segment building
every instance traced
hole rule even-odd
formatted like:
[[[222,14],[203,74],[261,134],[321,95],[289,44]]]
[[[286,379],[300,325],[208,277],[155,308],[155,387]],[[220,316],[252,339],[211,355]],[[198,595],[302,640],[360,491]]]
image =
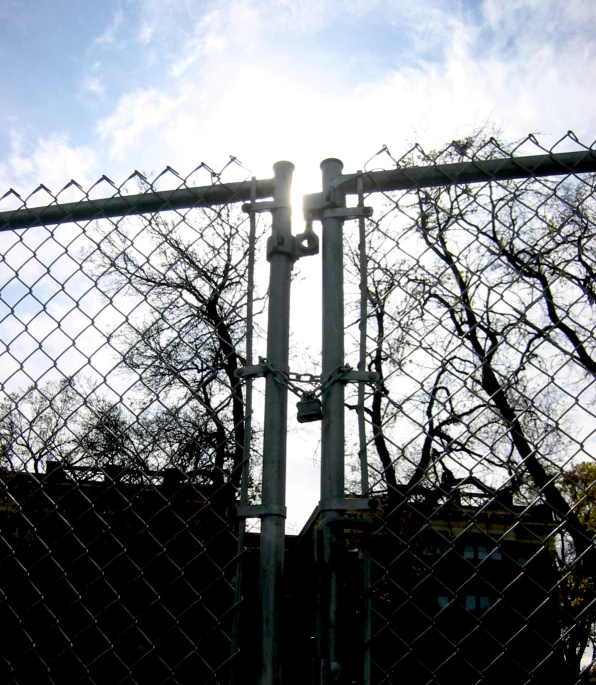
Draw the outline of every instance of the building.
[[[79,470],[49,464],[46,474],[4,474],[0,508],[0,622],[6,628],[0,651],[16,682],[85,682],[90,678],[96,685],[129,682],[228,683],[231,664],[236,664],[242,683],[256,683],[259,669],[259,534],[246,534],[244,542],[241,603],[235,593],[238,553],[238,524],[219,503],[219,496],[177,471],[147,474],[117,468]],[[447,491],[418,488],[392,496],[378,495],[380,506],[364,525],[362,514],[349,514],[343,523],[344,541],[340,551],[343,658],[345,683],[362,683],[368,600],[371,605],[370,634],[371,684],[476,683],[576,683],[578,674],[567,674],[560,649],[561,627],[555,547],[555,522],[549,509],[541,505],[521,506],[468,478]],[[317,510],[299,536],[287,536],[283,616],[285,684],[317,684],[318,572],[315,556],[319,519]],[[238,634],[238,658],[230,660],[233,634]]]
[[[347,682],[362,683],[367,597],[371,604],[371,683],[388,683],[496,683],[524,683],[577,682],[577,673],[567,673],[561,651],[561,629],[558,596],[559,579],[555,555],[555,522],[548,506],[515,506],[505,493],[501,498],[474,479],[467,479],[448,492],[419,488],[390,498],[381,493],[379,510],[370,515],[371,523],[368,528],[346,522],[344,559],[340,562],[344,579],[340,604],[345,608],[341,623],[345,648],[344,667]],[[297,565],[302,567],[300,578],[316,577],[312,540],[319,520],[316,511],[297,543]],[[316,596],[316,583],[309,584],[300,606],[308,606],[309,597]],[[370,581],[367,587],[365,580],[366,557],[370,558]],[[311,636],[316,634],[317,625],[313,617],[309,627]]]

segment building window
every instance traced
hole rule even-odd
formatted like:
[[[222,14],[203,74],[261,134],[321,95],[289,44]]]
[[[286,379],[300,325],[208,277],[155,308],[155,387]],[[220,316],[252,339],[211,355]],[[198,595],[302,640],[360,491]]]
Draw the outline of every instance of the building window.
[[[489,609],[490,607],[490,597],[486,596],[480,596],[479,599],[480,611],[485,611]]]
[[[448,606],[449,602],[450,601],[448,596],[444,595],[439,595],[437,599],[438,605],[439,608],[442,609]]]
[[[483,612],[489,609],[491,604],[490,596],[486,596],[466,595],[464,601],[466,610],[471,611],[478,611]]]
[[[465,596],[465,608],[469,611],[475,611],[477,607],[477,600],[476,596],[472,595],[467,595],[469,596]]]
[[[434,544],[426,543],[422,548],[422,552],[423,556],[442,556],[448,551],[448,547],[444,544]]]
[[[502,560],[502,555],[500,549],[496,548],[491,550],[489,546],[486,544],[475,546],[477,545],[466,545],[463,549],[463,556],[465,559],[482,561],[490,556],[494,560]]]

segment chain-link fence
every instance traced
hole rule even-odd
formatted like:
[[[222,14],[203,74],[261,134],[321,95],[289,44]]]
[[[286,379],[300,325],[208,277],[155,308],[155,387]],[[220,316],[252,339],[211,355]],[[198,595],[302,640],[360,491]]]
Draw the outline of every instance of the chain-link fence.
[[[247,501],[259,483],[249,465],[250,441],[244,382],[233,375],[251,356],[253,302],[262,302],[254,288],[254,255],[261,229],[233,203],[257,194],[256,183],[226,185],[225,175],[243,171],[233,159],[229,168],[217,173],[204,165],[184,180],[169,170],[150,182],[138,173],[118,188],[105,179],[86,192],[71,184],[47,205],[37,210],[39,192],[24,202],[11,192],[3,199],[19,211],[3,213],[2,237],[0,339],[2,395],[0,399],[1,555],[0,566],[3,677],[19,683],[231,682],[242,640],[250,657],[253,631],[242,632],[242,561],[247,557],[244,519],[230,518],[230,510]],[[240,666],[246,672],[254,668],[248,656]]]
[[[351,680],[378,683],[501,683],[584,682],[591,670],[596,632],[595,544],[596,452],[596,317],[594,313],[596,264],[595,174],[581,172],[571,157],[556,174],[545,176],[540,167],[553,160],[553,151],[540,150],[543,159],[529,169],[520,158],[536,142],[531,138],[510,149],[479,136],[457,142],[431,155],[417,148],[392,163],[405,182],[403,191],[374,190],[384,179],[374,172],[363,174],[374,194],[366,200],[376,208],[360,241],[349,231],[348,269],[366,284],[365,317],[353,302],[353,340],[366,331],[365,367],[382,379],[359,397],[349,395],[346,404],[366,421],[359,453],[365,464],[363,495],[378,498],[381,507],[371,515],[372,533],[348,535],[347,585],[353,593],[355,580],[365,573],[365,590],[360,603],[351,607],[353,627],[344,639]],[[495,170],[507,159],[517,164],[516,176],[500,180]],[[359,492],[358,444],[354,435],[352,491]],[[387,164],[390,153],[386,148],[368,165]]]
[[[276,164],[275,179],[232,183],[203,165],[208,183],[166,175],[149,182],[138,174],[118,189],[106,180],[86,193],[72,185],[43,208],[31,199],[0,215],[2,250],[0,449],[2,488],[0,582],[0,620],[6,629],[1,666],[15,682],[232,682],[291,683],[498,683],[585,682],[590,676],[596,632],[594,511],[596,470],[595,203],[596,155],[569,136],[553,150],[536,149],[533,137],[509,148],[477,135],[429,155],[418,148],[395,160],[386,147],[370,163],[392,169],[344,174],[338,159],[322,163],[324,192],[305,197],[306,229],[292,236],[288,201],[291,164]],[[321,421],[321,504],[300,536],[284,538],[287,389],[298,395],[298,421]],[[288,360],[290,273],[295,260],[319,251],[312,221],[322,222],[323,339],[321,375],[300,373],[300,360]],[[274,216],[265,254],[271,265],[268,298],[254,278],[261,233],[255,217],[263,210]],[[268,309],[267,356],[253,362],[253,315]],[[252,405],[252,378],[266,376],[262,421]],[[246,532],[246,517],[261,518],[260,534]],[[356,195],[357,207],[346,207],[346,195]]]

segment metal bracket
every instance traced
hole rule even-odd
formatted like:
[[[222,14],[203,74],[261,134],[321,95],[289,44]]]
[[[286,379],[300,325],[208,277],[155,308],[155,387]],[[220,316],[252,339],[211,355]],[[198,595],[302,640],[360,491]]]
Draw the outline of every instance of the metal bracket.
[[[262,377],[269,373],[269,370],[267,366],[263,364],[254,365],[237,368],[234,372],[234,377],[239,378],[258,377]]]
[[[234,509],[236,518],[261,518],[265,516],[280,516],[286,519],[287,513],[287,507],[277,508],[266,507],[265,505],[241,505]]]
[[[362,217],[370,217],[373,213],[373,209],[370,207],[348,207],[344,208],[333,208],[323,209],[321,213],[321,219],[336,218],[344,220],[356,219]]]
[[[261,357],[258,358],[262,362],[257,365],[252,365],[238,368],[234,371],[234,375],[236,378],[261,377],[268,375],[272,371],[283,374],[285,376],[289,377],[290,374],[288,365],[277,364],[273,366]]]
[[[241,208],[243,212],[248,213],[259,213],[276,209],[290,209],[290,207],[285,204],[281,204],[277,202],[272,200],[273,201],[265,201],[250,203],[244,203]]]
[[[297,251],[296,255],[296,259],[305,256],[317,255],[319,251],[319,237],[313,232],[312,223],[312,219],[306,221],[305,231],[296,235],[296,247]]]
[[[321,520],[319,524],[315,529],[315,533],[319,535],[324,533],[326,529],[333,527],[346,529],[359,530],[365,531],[373,526],[375,522],[362,518],[351,518],[344,516],[330,516]]]
[[[321,220],[327,218],[338,218],[344,220],[356,219],[362,217],[371,217],[374,210],[370,207],[336,207],[332,199],[334,199],[330,193],[316,193],[303,196],[303,209],[304,217],[308,224],[314,220]]]
[[[302,233],[295,236],[291,235],[274,234],[269,237],[267,243],[267,258],[269,261],[272,255],[281,253],[291,257],[294,262],[302,257],[314,255],[319,252],[319,239],[312,231],[312,227],[308,231],[308,224],[306,230]]]
[[[266,254],[268,261],[273,254],[284,254],[290,257],[295,261],[302,257],[317,254],[319,251],[319,240],[312,230],[312,221],[309,228],[308,223],[305,231],[297,236],[275,233],[268,237]],[[242,211],[246,213],[258,213],[280,209],[292,209],[288,205],[278,202],[274,201],[266,201],[247,203],[242,204]]]
[[[266,254],[267,260],[270,260],[271,256],[275,254],[284,254],[290,257],[295,261],[296,259],[296,238],[292,235],[284,235],[281,233],[274,233],[267,239],[267,247]]]
[[[356,499],[350,499],[336,498],[322,501],[319,506],[320,512],[327,511],[360,512],[370,512],[375,511],[379,508],[380,504],[379,500],[372,498],[366,499],[362,498]]]
[[[375,383],[381,380],[380,374],[376,372],[372,372],[358,371],[354,370],[352,371],[348,371],[343,373],[339,380],[343,382],[358,382]]]
[[[314,193],[314,194],[303,195],[303,211],[304,217],[307,222],[316,219],[320,219],[320,215],[323,209],[332,208],[333,206],[329,199],[328,195],[323,193]]]

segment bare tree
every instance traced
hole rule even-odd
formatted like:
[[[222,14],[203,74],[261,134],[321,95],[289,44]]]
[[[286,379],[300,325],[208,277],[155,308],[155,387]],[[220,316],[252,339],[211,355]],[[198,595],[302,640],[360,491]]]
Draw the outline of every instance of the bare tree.
[[[151,454],[144,439],[142,426],[131,417],[126,416],[121,405],[116,402],[111,402],[100,396],[92,394],[87,396],[84,405],[79,408],[76,414],[76,431],[77,435],[76,448],[70,456],[70,461],[80,465],[88,464],[95,467],[104,468],[108,466],[116,466],[130,468],[146,473],[150,467]]]
[[[244,453],[244,409],[241,383],[233,373],[244,362],[248,252],[248,230],[243,216],[228,206],[216,210],[198,209],[183,217],[158,215],[147,218],[141,228],[133,222],[120,222],[117,227],[98,228],[97,245],[89,258],[90,268],[101,290],[113,300],[128,301],[131,312],[114,337],[114,345],[121,353],[123,373],[136,377],[134,392],[138,399],[137,420],[158,464],[191,470],[198,479],[220,490],[225,484],[239,486]]]
[[[59,382],[50,382],[42,386],[33,385],[25,390],[12,393],[4,398],[0,403],[0,454],[1,464],[13,472],[27,470],[38,474],[44,471],[49,460],[69,462],[78,439],[73,420],[78,404],[78,396],[73,387],[71,379],[65,379]]]
[[[566,661],[578,671],[596,617],[591,569],[594,563],[594,534],[560,484],[560,475],[565,466],[587,456],[583,446],[593,423],[594,379],[596,363],[594,296],[596,209],[593,177],[565,181],[545,179],[476,185],[448,185],[387,198],[381,220],[371,224],[367,248],[369,261],[369,321],[377,336],[369,357],[370,368],[380,373],[383,380],[371,394],[368,406],[372,442],[376,447],[378,479],[397,500],[423,483],[439,497],[447,495],[455,483],[470,475],[515,492],[519,501],[547,503],[570,545],[559,559],[562,578],[574,578],[575,587],[589,587],[590,601],[576,602],[570,586],[562,617]],[[450,162],[499,152],[475,136],[421,160],[416,150],[406,164]]]

